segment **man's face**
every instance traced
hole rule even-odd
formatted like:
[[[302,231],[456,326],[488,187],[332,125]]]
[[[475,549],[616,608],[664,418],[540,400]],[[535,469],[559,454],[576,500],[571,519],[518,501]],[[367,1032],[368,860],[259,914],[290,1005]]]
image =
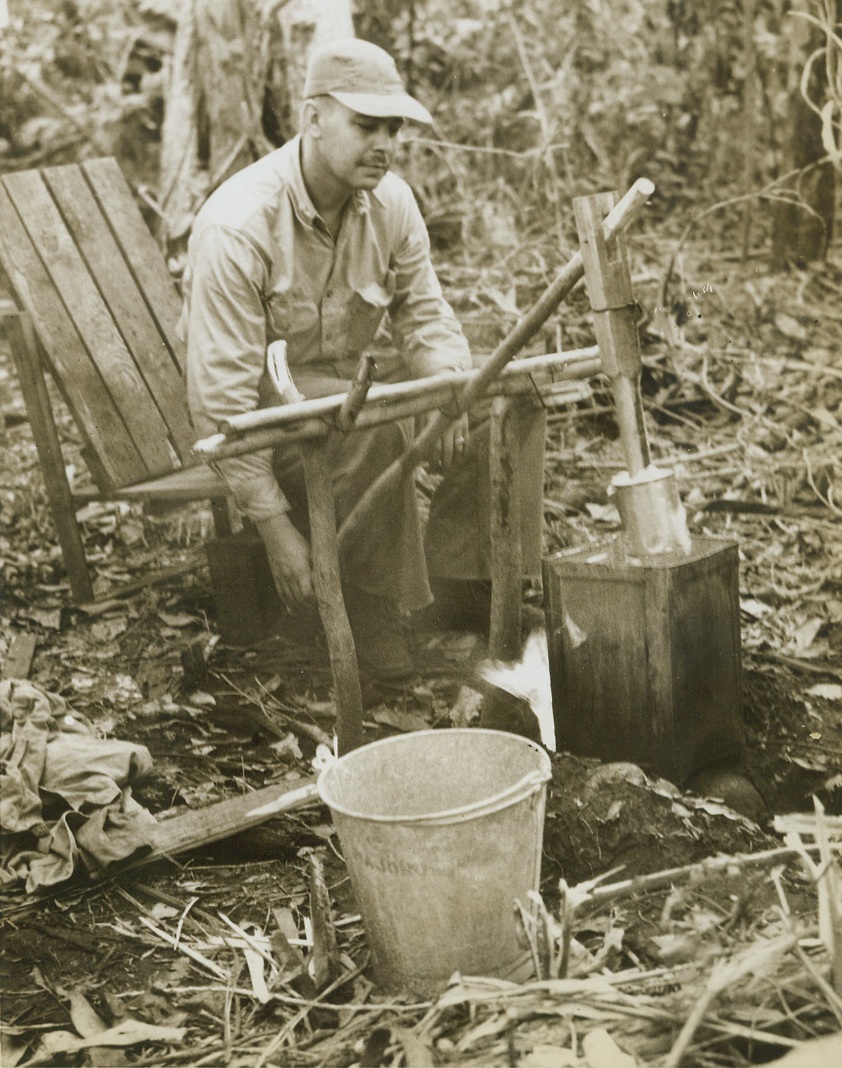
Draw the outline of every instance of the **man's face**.
[[[403,122],[402,118],[380,119],[359,114],[328,97],[319,99],[317,110],[319,135],[317,139],[319,163],[335,182],[346,187],[349,191],[375,188],[392,164],[398,138]]]

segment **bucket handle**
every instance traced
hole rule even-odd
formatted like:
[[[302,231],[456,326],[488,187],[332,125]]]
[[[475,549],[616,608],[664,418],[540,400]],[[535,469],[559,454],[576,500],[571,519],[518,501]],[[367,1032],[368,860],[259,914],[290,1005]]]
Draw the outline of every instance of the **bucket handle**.
[[[387,823],[397,823],[419,825],[433,825],[459,822],[463,820],[493,813],[515,799],[520,800],[519,793],[524,798],[535,792],[552,777],[551,770],[541,771],[536,769],[529,772],[514,784],[491,796],[461,807],[424,816],[388,815],[367,814],[365,818],[368,822]],[[359,815],[332,804],[329,807],[335,807],[351,816]]]

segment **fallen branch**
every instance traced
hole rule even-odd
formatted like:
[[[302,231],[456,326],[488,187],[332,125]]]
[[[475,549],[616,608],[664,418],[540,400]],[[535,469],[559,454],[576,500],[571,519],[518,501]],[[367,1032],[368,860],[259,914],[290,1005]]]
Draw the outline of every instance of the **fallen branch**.
[[[594,905],[635,894],[648,892],[670,886],[679,881],[688,881],[732,869],[754,866],[771,867],[778,863],[799,858],[802,854],[795,848],[786,846],[767,850],[753,854],[739,854],[711,857],[692,864],[634,877],[604,886],[592,886],[582,898],[582,904]],[[833,842],[830,847],[842,853],[842,842]],[[818,844],[804,847],[809,850],[819,850]]]

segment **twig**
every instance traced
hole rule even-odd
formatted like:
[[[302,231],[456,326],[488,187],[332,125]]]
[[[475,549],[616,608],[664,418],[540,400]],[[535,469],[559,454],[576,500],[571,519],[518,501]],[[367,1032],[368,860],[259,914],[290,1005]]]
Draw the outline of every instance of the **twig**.
[[[730,960],[718,960],[712,969],[705,989],[695,1004],[664,1063],[664,1068],[679,1068],[684,1055],[713,1001],[730,986],[734,984],[750,972],[759,970],[759,966],[773,960],[797,946],[797,938],[791,933],[765,945],[753,945],[739,956]]]
[[[180,916],[175,935],[175,941],[174,942],[175,948],[178,948],[183,927],[188,914],[194,905],[199,901],[199,897],[192,897]]]
[[[408,137],[403,140],[403,144],[413,144],[425,147],[437,147],[461,151],[503,156],[520,159],[527,159],[539,156],[549,150],[563,149],[569,147],[566,143],[552,143],[548,145],[522,151],[509,150],[496,147],[467,144],[419,137]]]
[[[588,904],[596,904],[638,893],[643,893],[669,886],[680,880],[688,880],[724,871],[755,865],[767,866],[799,857],[799,851],[792,847],[778,847],[753,854],[739,854],[711,857],[695,863],[679,867],[633,877],[607,886],[595,886],[587,892],[585,900]],[[810,851],[819,850],[817,844],[803,847]],[[842,842],[833,844],[834,849],[842,851]],[[584,888],[589,884],[579,884]],[[572,887],[575,892],[580,887]]]
[[[236,933],[242,938],[245,943],[274,968],[277,968],[277,961],[251,936],[241,927],[232,921],[228,916],[219,911],[220,918]]]
[[[561,215],[558,174],[556,170],[554,156],[547,146],[551,143],[554,130],[551,129],[539,86],[535,77],[519,26],[513,14],[509,12],[506,19],[511,29],[520,61],[523,68],[538,115],[542,136],[541,154],[548,172],[549,180],[547,192],[554,209],[557,232],[562,233],[563,220]]]
[[[228,976],[216,963],[184,944],[179,945],[174,938],[165,931],[155,925],[146,916],[140,916],[139,920],[157,936],[170,945],[173,949],[184,954],[223,981],[227,981]]]
[[[811,461],[808,452],[805,448],[802,452],[802,456],[805,466],[808,483],[818,499],[836,515],[842,518],[842,510],[832,501],[831,491],[825,496],[821,492],[816,485],[813,474]]]

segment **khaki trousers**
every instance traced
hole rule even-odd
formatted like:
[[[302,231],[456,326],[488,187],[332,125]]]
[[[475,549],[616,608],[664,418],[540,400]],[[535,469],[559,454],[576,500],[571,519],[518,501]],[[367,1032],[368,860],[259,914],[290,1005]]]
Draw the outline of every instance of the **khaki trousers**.
[[[393,600],[411,612],[426,606],[432,599],[429,578],[484,579],[490,578],[490,505],[489,418],[481,408],[472,416],[469,446],[440,481],[430,503],[428,518],[423,522],[413,478],[406,478],[399,490],[380,496],[363,530],[343,548],[340,567],[344,583]],[[365,490],[411,443],[415,429],[413,420],[404,420],[347,434],[331,433],[327,441],[328,463],[333,474],[337,524],[341,524]],[[545,412],[526,402],[510,416],[517,420],[521,444],[521,476],[519,484],[522,524],[524,576],[540,576],[542,543]],[[307,533],[306,491],[298,447],[290,445],[275,450],[274,469],[280,485],[290,504],[292,520]],[[346,392],[355,367],[331,362],[292,370],[296,386],[307,398]],[[387,380],[399,377],[392,371]]]

